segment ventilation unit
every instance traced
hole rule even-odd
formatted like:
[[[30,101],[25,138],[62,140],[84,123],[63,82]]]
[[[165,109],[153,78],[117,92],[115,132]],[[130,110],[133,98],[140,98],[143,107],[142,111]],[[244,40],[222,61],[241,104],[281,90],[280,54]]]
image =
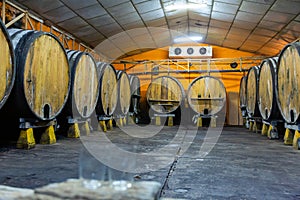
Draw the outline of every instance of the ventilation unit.
[[[211,58],[212,56],[212,46],[172,46],[170,47],[169,48],[169,57],[172,58]]]

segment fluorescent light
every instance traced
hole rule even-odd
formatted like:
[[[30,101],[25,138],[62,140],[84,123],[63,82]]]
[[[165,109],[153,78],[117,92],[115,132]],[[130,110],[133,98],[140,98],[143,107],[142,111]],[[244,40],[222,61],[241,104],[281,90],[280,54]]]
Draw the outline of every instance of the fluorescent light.
[[[200,41],[204,38],[201,36],[186,36],[182,37],[178,37],[174,39],[174,43],[178,43],[189,42],[193,42],[193,41],[195,42]]]
[[[202,8],[206,6],[206,4],[202,3],[198,4],[200,3],[174,3],[176,4],[171,4],[165,7],[165,8],[167,11],[176,10],[191,9],[197,9]]]

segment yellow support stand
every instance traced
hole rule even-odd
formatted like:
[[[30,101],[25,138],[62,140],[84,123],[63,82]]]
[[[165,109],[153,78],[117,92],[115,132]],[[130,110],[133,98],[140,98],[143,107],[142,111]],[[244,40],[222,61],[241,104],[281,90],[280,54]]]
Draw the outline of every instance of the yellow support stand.
[[[113,121],[114,120],[110,119],[107,124],[107,128],[108,130],[112,130],[113,128]]]
[[[252,130],[253,132],[257,132],[258,128],[257,127],[257,123],[254,119]]]
[[[251,120],[249,123],[249,131],[252,131],[253,129],[253,122]]]
[[[160,116],[155,116],[155,125],[160,126],[161,125],[161,121]]]
[[[33,133],[33,129],[31,128],[29,128],[25,130],[21,130],[20,133],[16,146],[17,148],[22,149],[29,149],[34,148],[36,143],[35,140]]]
[[[262,128],[261,135],[266,136],[267,136],[271,126],[272,129],[272,126],[270,125],[268,126],[267,124],[263,123]]]
[[[202,118],[200,117],[198,117],[197,122],[197,127],[202,127],[203,126],[202,122]]]
[[[300,148],[298,145],[298,141],[300,137],[300,134],[298,130],[296,130],[294,134],[293,141],[293,148],[297,150],[299,150]]]
[[[168,126],[173,126],[173,117],[169,116],[168,119]]]
[[[107,128],[106,123],[104,120],[100,120],[99,123],[99,125],[101,129],[103,132],[107,132]]]
[[[123,119],[123,126],[127,125],[127,120],[125,116]],[[121,120],[122,120],[122,119],[121,118]]]
[[[270,125],[267,132],[267,137],[270,138],[271,138],[271,133],[273,129],[273,127],[274,126]]]
[[[52,125],[48,127],[47,128],[43,133],[40,140],[40,144],[52,144],[56,143],[56,137],[53,125]]]
[[[211,117],[210,122],[210,127],[214,127],[213,128],[217,127],[217,125],[216,120],[217,122],[216,117]]]
[[[82,128],[81,128],[86,135],[90,135],[91,131],[90,128],[89,123],[90,122],[86,121],[85,122],[82,126]]]
[[[284,139],[284,144],[287,145],[293,145],[293,134],[287,127],[285,132]]]
[[[76,123],[72,124],[69,128],[68,133],[68,137],[71,138],[79,138],[80,136],[80,130],[78,124],[79,123]]]
[[[122,118],[119,118],[117,121],[119,122],[117,123],[119,127],[122,127],[123,126],[123,122]]]

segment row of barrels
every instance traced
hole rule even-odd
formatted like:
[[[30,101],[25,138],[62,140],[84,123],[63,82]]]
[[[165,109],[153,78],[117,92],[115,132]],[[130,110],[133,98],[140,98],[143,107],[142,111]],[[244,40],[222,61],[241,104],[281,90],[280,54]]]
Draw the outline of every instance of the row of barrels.
[[[252,66],[249,70],[246,76],[242,77],[240,84],[240,106],[246,117],[253,118],[258,117],[269,122],[276,120],[280,121],[281,120],[289,124],[298,124],[300,121],[299,113],[300,115],[300,42],[294,42],[286,45],[277,56],[264,59],[258,66]]]
[[[182,106],[185,100],[186,99],[190,108],[197,114],[201,116],[212,116],[217,114],[224,108],[226,100],[226,90],[224,85],[222,81],[216,77],[210,76],[200,76],[196,78],[189,84],[187,92],[186,93],[181,82],[174,77],[168,76],[161,76],[151,81],[148,87],[146,97],[147,95],[147,101],[150,106],[156,113],[167,114],[173,112],[181,106]]]
[[[130,110],[137,110],[136,105],[133,104],[131,92],[139,97],[139,78],[133,75],[129,75],[125,72],[116,70],[111,64],[103,62],[97,62],[90,53],[77,50],[71,50],[65,49],[58,38],[54,35],[47,32],[12,28],[8,30],[0,20],[0,108],[1,118],[27,119],[41,121],[50,121],[54,119],[58,119],[63,121],[71,118],[75,120],[87,119],[94,114],[98,116],[110,116],[114,114],[126,115]]]

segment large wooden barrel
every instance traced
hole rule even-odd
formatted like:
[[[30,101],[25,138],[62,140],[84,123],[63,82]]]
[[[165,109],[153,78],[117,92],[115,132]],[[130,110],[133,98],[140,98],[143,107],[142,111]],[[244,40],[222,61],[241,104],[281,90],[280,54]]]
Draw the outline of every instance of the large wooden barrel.
[[[99,95],[96,107],[96,114],[99,116],[112,116],[116,109],[118,100],[117,79],[116,71],[112,65],[104,62],[97,62],[97,65],[99,77]]]
[[[219,79],[215,77],[209,76],[200,76],[192,81],[189,86],[188,88],[187,95],[188,102],[190,107],[198,114],[206,116],[215,115],[221,111],[224,107],[226,102],[226,90],[222,81]]]
[[[140,81],[139,77],[135,75],[130,75],[129,73],[129,78],[131,90],[131,100],[130,107],[129,111],[133,113],[137,114],[139,110],[140,99],[141,95],[140,86],[141,88]]]
[[[246,107],[246,86],[247,76],[243,76],[240,81],[239,95],[240,105],[239,103],[241,111],[243,117],[246,117],[247,116]]]
[[[121,70],[117,70],[118,89],[118,101],[116,110],[116,114],[119,115],[127,115],[129,111],[131,99],[131,92],[130,81],[127,73]]]
[[[259,72],[259,66],[252,66],[248,71],[247,75],[246,88],[246,107],[247,113],[249,117],[261,117],[258,106],[258,99],[257,101],[258,93],[258,88],[259,82],[258,84]]]
[[[15,55],[12,44],[10,36],[5,26],[0,19],[0,108],[2,108],[9,96],[13,87],[15,81],[16,71]]]
[[[8,101],[10,101],[9,110],[8,114],[12,115],[19,118],[29,118],[41,120],[52,120],[59,114],[65,105],[70,88],[70,72],[68,59],[64,48],[58,38],[52,34],[47,32],[17,29],[8,29],[13,45],[16,58],[16,78],[11,97]]]
[[[172,112],[179,108],[182,103],[184,99],[185,95],[184,89],[182,85],[176,78],[168,76],[161,76],[152,80],[147,89],[146,95],[148,104],[150,105],[151,109],[158,113],[163,114],[167,114]]]
[[[276,89],[277,103],[281,114],[284,119],[287,123],[299,123],[300,103],[300,93],[299,95],[300,87],[300,42],[291,43],[286,45],[281,51],[278,58],[277,81]]]
[[[64,109],[61,114],[68,117],[70,117],[73,119],[86,119],[90,117],[95,112],[96,102],[97,104],[99,94],[98,89],[98,85],[99,81],[97,71],[97,66],[95,61],[93,57],[90,53],[76,50],[66,50],[70,66],[71,74],[71,86],[68,100]]]
[[[277,71],[277,65],[278,57],[270,57],[272,58],[267,58],[262,61],[260,65],[259,74],[258,100],[258,104],[260,113],[263,119],[268,121],[273,120],[281,120],[282,118],[279,111],[276,100],[276,94],[275,90]]]

